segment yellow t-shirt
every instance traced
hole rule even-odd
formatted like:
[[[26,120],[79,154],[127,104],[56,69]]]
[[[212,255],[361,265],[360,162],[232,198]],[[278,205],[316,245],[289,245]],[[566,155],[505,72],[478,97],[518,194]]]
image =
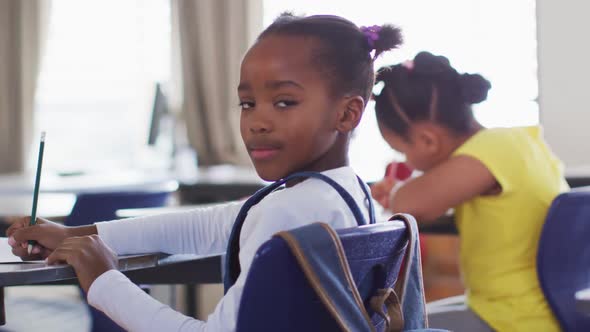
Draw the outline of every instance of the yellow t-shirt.
[[[461,241],[461,267],[467,290],[468,305],[496,331],[560,331],[541,290],[536,273],[536,257],[541,229],[551,202],[559,193],[569,189],[564,179],[561,163],[552,153],[544,141],[539,127],[485,129],[477,133],[456,150],[453,155],[466,155],[481,161],[493,175],[502,188],[502,192],[494,196],[479,196],[462,204],[454,210]]]

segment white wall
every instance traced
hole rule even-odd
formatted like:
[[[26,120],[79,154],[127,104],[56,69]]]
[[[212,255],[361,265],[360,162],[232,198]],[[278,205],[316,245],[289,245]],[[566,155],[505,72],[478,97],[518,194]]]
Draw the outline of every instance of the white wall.
[[[582,166],[590,166],[590,36],[590,1],[582,0],[537,0],[537,21],[539,77],[540,119],[545,131],[545,136],[552,148],[570,169]]]

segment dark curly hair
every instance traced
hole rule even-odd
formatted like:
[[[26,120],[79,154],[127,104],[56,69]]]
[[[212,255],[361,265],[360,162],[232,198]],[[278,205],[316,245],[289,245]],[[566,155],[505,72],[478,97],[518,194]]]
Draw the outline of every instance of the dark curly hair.
[[[479,74],[459,74],[450,64],[449,60],[442,56],[437,56],[427,52],[418,53],[412,62],[385,67],[378,71],[376,81],[384,84],[383,88],[379,95],[374,96],[376,117],[379,124],[389,129],[407,140],[409,127],[411,123],[422,121],[432,121],[448,128],[458,134],[465,134],[469,132],[474,119],[471,105],[485,101],[492,84]]]

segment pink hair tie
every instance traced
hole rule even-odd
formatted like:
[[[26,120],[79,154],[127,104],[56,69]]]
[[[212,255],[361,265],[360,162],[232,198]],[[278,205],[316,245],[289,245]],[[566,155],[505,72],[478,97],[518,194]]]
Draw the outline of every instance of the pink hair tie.
[[[367,39],[369,45],[371,49],[375,49],[375,42],[380,39],[379,38],[379,33],[381,30],[381,26],[375,25],[371,26],[361,26],[360,29]]]
[[[412,60],[408,60],[402,63],[403,68],[404,67],[410,71],[414,69],[414,61]]]

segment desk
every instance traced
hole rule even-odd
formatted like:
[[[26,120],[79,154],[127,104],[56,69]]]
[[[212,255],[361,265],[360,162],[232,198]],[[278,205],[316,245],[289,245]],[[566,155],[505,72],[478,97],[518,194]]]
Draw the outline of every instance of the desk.
[[[587,289],[576,292],[575,296],[576,302],[576,307],[578,311],[586,315],[590,316],[590,288],[587,288]]]
[[[457,235],[458,231],[456,227],[454,215],[445,215],[438,218],[437,220],[430,224],[425,225],[421,224],[418,224],[420,234],[430,234],[437,235],[435,234],[446,235]]]
[[[226,165],[201,167],[194,177],[177,177],[179,184],[179,193],[180,201],[181,205],[221,202],[240,199],[249,196],[269,183],[262,180],[252,168],[240,167]]]
[[[70,213],[76,201],[76,196],[72,194],[45,194],[41,193],[39,197],[37,215],[44,218],[55,220],[61,220],[66,218]],[[30,216],[32,207],[32,195],[26,194],[18,194],[14,195],[0,195],[0,236],[5,236],[6,230],[10,224],[9,217],[18,216]]]
[[[72,194],[104,192],[133,191],[160,190],[164,188],[174,191],[178,187],[178,183],[172,174],[168,172],[147,172],[130,170],[126,171],[95,173],[91,173],[82,175],[68,176],[59,176],[51,173],[43,174],[41,179],[40,192],[45,193],[68,193]],[[7,195],[24,194],[32,195],[34,187],[34,182],[35,178],[33,174],[10,174],[0,176],[0,195]]]
[[[71,211],[76,199],[75,195],[71,194],[39,194],[38,207],[37,212],[38,216],[48,218],[56,218],[68,216]],[[0,218],[11,216],[27,216],[31,214],[33,196],[28,194],[17,194],[15,195],[0,195]]]
[[[203,256],[191,255],[181,255],[147,254],[119,258],[119,269],[135,283],[148,284],[183,284],[218,283],[222,282],[222,255]],[[4,306],[4,287],[41,284],[77,284],[76,278],[73,268],[68,265],[47,266],[43,263],[23,263],[19,264],[0,264],[0,325],[4,325],[6,321]]]
[[[573,167],[567,167],[565,171],[565,177],[567,181],[571,188],[575,188],[585,186],[590,186],[590,166],[577,166]]]
[[[172,191],[179,189],[181,203],[186,204],[220,202],[238,199],[249,195],[268,184],[260,179],[254,170],[250,168],[225,165],[220,166],[202,167],[196,172],[188,176],[165,170],[160,171],[130,170],[112,172],[90,173],[81,175],[61,176],[49,173],[43,175],[40,188],[41,193],[67,193],[74,194],[104,192],[157,190],[166,189]],[[0,195],[32,194],[34,186],[34,174],[11,174],[7,175],[0,175]]]

